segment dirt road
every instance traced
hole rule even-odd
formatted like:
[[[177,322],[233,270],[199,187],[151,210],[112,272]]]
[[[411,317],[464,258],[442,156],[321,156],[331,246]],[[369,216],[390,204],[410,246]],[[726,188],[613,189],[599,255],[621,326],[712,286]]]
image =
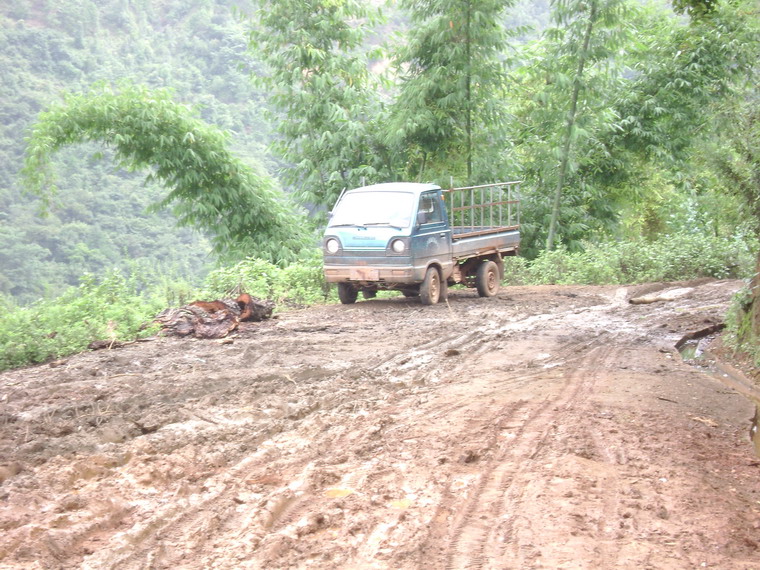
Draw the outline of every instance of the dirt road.
[[[264,323],[246,325],[231,342],[167,339],[83,354],[58,363],[0,374],[0,568],[377,568],[381,569],[540,568],[760,568],[760,465],[747,435],[754,405],[728,387],[681,360],[674,346],[684,335],[720,322],[738,282],[705,282],[627,287],[504,287],[496,298],[481,299],[469,291],[453,291],[448,304],[428,307],[404,298],[319,307],[287,313]],[[630,305],[629,299],[648,293],[660,300]]]

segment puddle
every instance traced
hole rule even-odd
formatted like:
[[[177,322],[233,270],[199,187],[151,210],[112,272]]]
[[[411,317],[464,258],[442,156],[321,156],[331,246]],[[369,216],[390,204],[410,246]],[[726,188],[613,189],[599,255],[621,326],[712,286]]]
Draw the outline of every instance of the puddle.
[[[704,372],[740,394],[746,398],[755,405],[755,414],[751,421],[749,433],[755,454],[760,458],[760,389],[752,384],[740,371],[729,365],[720,362],[707,348],[713,334],[723,329],[724,325],[720,324],[711,326],[696,332],[686,335],[674,346],[679,352],[684,362],[698,367]]]
[[[700,341],[688,341],[678,348],[680,354],[683,360],[688,362],[696,360],[700,358],[705,352],[700,348]]]
[[[725,323],[718,323],[688,334],[684,336],[676,343],[675,347],[679,352],[685,361],[693,360],[700,357],[704,351],[702,347],[706,346],[711,339],[710,336],[724,329]]]

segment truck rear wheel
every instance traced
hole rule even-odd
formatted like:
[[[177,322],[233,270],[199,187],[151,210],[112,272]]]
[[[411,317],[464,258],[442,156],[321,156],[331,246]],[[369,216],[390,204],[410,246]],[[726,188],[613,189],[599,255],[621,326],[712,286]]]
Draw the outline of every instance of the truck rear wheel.
[[[475,284],[480,297],[492,297],[498,292],[500,285],[500,272],[498,266],[492,261],[486,261],[479,266],[477,271]]]
[[[441,279],[438,270],[434,267],[429,267],[427,271],[424,279],[420,286],[420,298],[423,305],[431,305],[436,304],[439,300],[441,292]]]
[[[358,291],[349,284],[340,282],[342,283],[338,283],[338,295],[340,300],[342,304],[351,304],[355,303],[358,297]]]

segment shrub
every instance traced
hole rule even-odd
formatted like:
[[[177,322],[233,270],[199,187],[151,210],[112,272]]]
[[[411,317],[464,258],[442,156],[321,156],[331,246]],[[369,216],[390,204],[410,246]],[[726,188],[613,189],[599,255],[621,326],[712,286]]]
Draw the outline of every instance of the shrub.
[[[91,275],[83,276],[81,286],[70,289],[58,298],[40,301],[28,307],[12,309],[0,315],[0,370],[44,361],[81,351],[94,340],[129,340],[154,333],[154,329],[146,326],[161,309],[161,303],[154,299],[138,293],[138,284],[135,278],[123,276],[118,270],[112,270],[99,282]]]
[[[321,252],[318,248],[302,252],[300,260],[284,268],[256,258],[248,258],[230,267],[217,269],[208,274],[202,295],[206,298],[219,298],[245,292],[255,297],[273,300],[280,309],[284,306],[299,306],[323,302],[329,299],[335,299],[336,294],[328,286],[323,277]]]
[[[683,280],[701,277],[728,278],[743,278],[751,274],[758,242],[744,238],[729,239],[698,234],[674,234],[652,241],[640,239],[629,242],[614,242],[599,244],[585,244],[585,251],[568,253],[564,248],[542,253],[526,267],[520,267],[524,284],[613,284]]]
[[[529,279],[529,261],[523,257],[513,256],[508,256],[503,259],[504,265],[504,278],[502,282],[505,285],[524,285],[528,283]]]
[[[753,327],[753,301],[758,302],[753,299],[751,286],[747,285],[735,294],[726,316],[726,329],[724,339],[725,344],[736,352],[743,352],[750,358],[755,366],[760,366],[760,345],[757,333]]]

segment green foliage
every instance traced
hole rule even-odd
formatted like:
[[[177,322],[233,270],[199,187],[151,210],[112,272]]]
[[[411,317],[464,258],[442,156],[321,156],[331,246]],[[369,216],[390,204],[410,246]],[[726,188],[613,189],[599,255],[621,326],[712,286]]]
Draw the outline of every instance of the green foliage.
[[[390,147],[406,158],[405,176],[423,180],[453,176],[469,184],[488,181],[485,165],[496,162],[493,151],[501,146],[506,114],[502,102],[507,70],[504,59],[508,34],[502,22],[504,11],[513,4],[514,0],[402,0],[400,6],[408,12],[411,20],[409,31],[397,48],[394,64],[400,90],[391,105],[386,138]],[[478,172],[472,171],[476,156],[481,158]]]
[[[742,278],[751,274],[754,261],[754,254],[760,244],[755,240],[736,239],[730,240],[702,234],[677,234],[664,236],[652,242],[641,239],[624,242],[611,242],[595,245],[588,244],[584,251],[569,252],[564,248],[542,252],[533,262],[520,258],[505,258],[505,284],[619,284],[693,279],[701,277],[728,278]]]
[[[94,144],[89,147],[64,149],[57,157],[56,170],[65,183],[50,208],[48,216],[38,216],[39,202],[27,200],[20,196],[14,198],[0,217],[0,291],[11,295],[20,303],[32,302],[44,296],[55,296],[70,286],[77,286],[82,273],[101,275],[108,269],[117,267],[127,272],[135,264],[151,275],[181,275],[189,281],[199,283],[205,273],[204,266],[211,262],[210,247],[205,239],[189,228],[175,228],[176,220],[166,212],[144,213],[150,204],[161,199],[166,192],[155,184],[143,185],[138,178],[127,173],[115,173],[104,164],[93,165],[82,173],[77,170],[75,152],[96,151]]]
[[[23,308],[16,307],[0,312],[0,370],[42,362],[84,350],[94,340],[130,340],[156,332],[151,327],[143,328],[162,308],[161,303],[140,293],[141,283],[136,275],[126,276],[118,271],[110,271],[100,282],[93,276],[84,276],[81,285],[56,298],[38,302]]]
[[[221,268],[211,272],[206,279],[202,296],[207,299],[224,297],[241,292],[245,292],[255,297],[273,300],[281,310],[283,306],[302,306],[326,301],[335,298],[335,294],[324,280],[321,249],[305,250],[300,259],[283,268],[258,258],[247,258],[230,267]]]
[[[52,155],[62,147],[81,142],[99,140],[113,148],[116,163],[129,170],[152,168],[149,179],[156,179],[170,190],[167,196],[153,207],[160,208],[172,205],[180,224],[210,231],[215,252],[226,257],[240,256],[243,251],[253,252],[272,261],[293,259],[307,237],[301,232],[302,224],[272,180],[259,169],[247,167],[227,149],[227,138],[224,133],[206,124],[185,106],[174,102],[168,92],[125,84],[117,94],[105,86],[87,95],[68,95],[63,104],[54,106],[41,114],[32,131],[22,172],[28,188],[48,203],[54,188],[50,164]]]
[[[754,365],[760,367],[760,331],[756,330],[753,324],[753,303],[758,302],[758,293],[752,289],[752,285],[746,285],[734,297],[726,315],[726,328],[723,340],[725,344],[736,352],[744,353],[753,361]],[[757,275],[753,283],[758,283]]]
[[[728,196],[739,188],[727,172],[717,172],[709,157],[724,157],[746,181],[748,159],[739,159],[738,145],[715,137],[712,117],[721,109],[718,124],[741,140],[746,130],[733,127],[740,121],[731,110],[746,97],[745,84],[757,85],[755,63],[759,56],[757,7],[741,2],[723,5],[710,18],[690,23],[661,8],[628,8],[619,35],[629,31],[628,40],[607,58],[585,68],[575,124],[567,130],[567,111],[573,89],[572,75],[560,72],[568,59],[559,52],[553,57],[547,49],[563,36],[554,31],[540,43],[529,45],[526,63],[514,72],[519,82],[511,94],[518,132],[514,147],[524,168],[521,178],[525,179],[523,205],[524,254],[531,258],[537,256],[551,224],[550,188],[556,189],[563,153],[563,142],[571,141],[566,181],[562,189],[557,236],[570,252],[581,251],[585,240],[626,239],[640,229],[649,239],[661,234],[700,231],[730,237],[738,227],[742,236],[753,223],[748,208]],[[602,37],[601,50],[608,50],[615,42]],[[695,150],[709,149],[702,159],[695,160]]]
[[[372,180],[379,176],[384,162],[381,149],[373,144],[372,133],[378,128],[380,111],[377,80],[369,71],[370,56],[363,44],[367,29],[378,16],[365,2],[354,0],[263,0],[261,4],[250,36],[251,51],[267,65],[267,72],[258,79],[269,91],[270,100],[280,114],[276,120],[280,139],[275,146],[288,166],[280,172],[284,181],[295,189],[302,204],[332,206],[343,188],[360,186],[362,178]]]
[[[540,184],[536,192],[548,203],[549,217],[546,227],[546,249],[552,249],[555,244],[572,240],[574,236],[566,231],[573,225],[564,223],[566,216],[563,201],[588,206],[604,201],[603,194],[582,171],[583,162],[597,161],[605,154],[601,141],[605,134],[616,129],[617,116],[610,107],[609,96],[611,90],[621,77],[616,52],[624,48],[629,40],[630,30],[626,24],[629,8],[624,0],[605,0],[579,1],[571,0],[553,2],[554,27],[548,30],[534,67],[529,69],[526,85],[535,91],[522,136],[529,145],[526,164],[532,165],[534,178]],[[601,219],[612,214],[609,209],[595,208]]]
[[[718,4],[718,0],[673,0],[673,10],[681,14],[688,13],[692,20],[696,20],[708,16],[716,10]]]
[[[620,93],[616,106],[621,119],[619,132],[610,140],[611,144],[643,155],[667,167],[683,168],[693,144],[710,135],[705,129],[710,123],[712,113],[706,111],[717,102],[741,93],[743,84],[754,75],[760,51],[760,22],[756,7],[750,8],[741,2],[735,5],[728,3],[719,5],[711,16],[686,25],[659,11],[648,13],[643,23],[648,31],[639,43],[633,45],[629,59],[633,74]]]
[[[249,80],[256,64],[246,53],[245,26],[236,20],[231,11],[233,0],[144,2],[60,0],[45,2],[21,0],[0,4],[0,144],[0,274],[0,290],[24,303],[62,292],[85,272],[101,275],[110,266],[126,270],[130,260],[138,260],[156,274],[178,274],[198,283],[212,262],[206,237],[197,231],[176,227],[176,218],[168,211],[146,213],[147,204],[160,200],[167,192],[156,183],[142,183],[145,177],[114,170],[108,153],[105,161],[87,160],[95,151],[96,143],[61,150],[54,156],[59,193],[47,220],[37,217],[38,199],[21,193],[17,178],[30,128],[39,111],[58,99],[61,92],[84,92],[96,81],[120,81],[127,79],[158,88],[170,87],[178,99],[199,107],[202,119],[234,133],[234,151],[248,163],[270,162],[263,151],[271,133],[261,111],[266,102]],[[234,5],[246,10],[249,0],[235,0]]]
[[[720,108],[716,116],[717,138],[704,146],[704,160],[716,168],[726,182],[725,192],[741,197],[751,216],[760,224],[760,87],[755,82],[746,92],[745,97],[734,104]]]

